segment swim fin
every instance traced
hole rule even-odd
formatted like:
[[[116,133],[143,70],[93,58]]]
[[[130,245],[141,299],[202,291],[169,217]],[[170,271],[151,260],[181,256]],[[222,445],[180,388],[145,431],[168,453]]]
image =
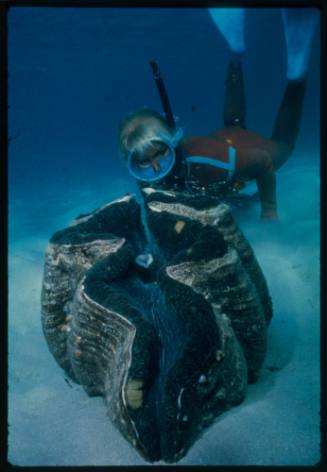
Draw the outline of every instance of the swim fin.
[[[314,34],[319,20],[319,13],[317,9],[313,8],[283,8],[282,11],[283,24],[287,50],[287,78],[290,80],[302,80],[305,76],[307,71]]]
[[[228,44],[231,51],[236,54],[241,55],[245,52],[244,31],[244,20],[245,12],[244,8],[209,8],[208,10],[214,22],[218,29],[224,37]]]

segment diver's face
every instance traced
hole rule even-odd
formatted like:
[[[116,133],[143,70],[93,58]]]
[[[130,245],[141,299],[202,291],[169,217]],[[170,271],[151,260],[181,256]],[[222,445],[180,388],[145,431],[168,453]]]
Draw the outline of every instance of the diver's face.
[[[154,142],[152,148],[147,151],[144,155],[140,156],[136,159],[138,165],[141,169],[145,169],[151,167],[152,167],[155,172],[158,173],[161,171],[161,163],[163,159],[168,156],[170,151],[167,145],[161,142]]]

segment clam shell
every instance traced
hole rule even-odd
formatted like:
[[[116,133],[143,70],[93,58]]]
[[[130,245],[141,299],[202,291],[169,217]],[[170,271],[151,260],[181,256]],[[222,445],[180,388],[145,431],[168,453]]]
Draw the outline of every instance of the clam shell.
[[[204,431],[223,413],[244,400],[247,382],[257,380],[265,354],[267,325],[272,317],[272,306],[266,282],[251,247],[233,219],[228,207],[211,198],[194,198],[182,193],[143,189],[146,222],[142,222],[140,205],[133,195],[127,195],[75,220],[70,226],[54,234],[46,250],[42,294],[42,328],[50,350],[57,362],[74,381],[82,385],[88,395],[103,395],[109,418],[125,438],[149,462],[161,460],[171,464],[179,461]],[[142,263],[145,256],[150,263]]]

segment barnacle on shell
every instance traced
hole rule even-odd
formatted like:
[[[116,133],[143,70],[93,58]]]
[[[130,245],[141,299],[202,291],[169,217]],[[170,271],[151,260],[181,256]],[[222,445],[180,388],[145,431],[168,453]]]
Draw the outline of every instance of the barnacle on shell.
[[[152,462],[160,460],[170,463],[180,460],[205,429],[222,413],[243,400],[247,383],[257,379],[266,352],[266,330],[272,315],[272,306],[266,282],[252,249],[231,215],[229,208],[214,199],[146,188],[142,190],[146,222],[142,220],[141,207],[134,195],[127,195],[75,220],[70,226],[52,236],[46,252],[42,293],[42,327],[50,350],[58,363],[74,381],[80,383],[89,395],[103,395],[109,417],[115,426],[146,460]]]

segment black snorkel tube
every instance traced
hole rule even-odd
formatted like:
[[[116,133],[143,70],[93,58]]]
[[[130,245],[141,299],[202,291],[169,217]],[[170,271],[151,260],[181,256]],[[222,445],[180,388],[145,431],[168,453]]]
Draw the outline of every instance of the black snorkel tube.
[[[172,110],[170,102],[167,94],[165,85],[160,72],[159,66],[155,60],[150,60],[150,64],[157,88],[162,104],[167,124],[173,129],[175,129],[176,125],[175,119]],[[160,185],[161,187],[167,185],[167,187],[172,185],[181,189],[185,188],[184,182],[184,178],[186,173],[186,169],[183,154],[181,147],[178,144],[176,148],[176,163],[172,173],[174,174],[173,177],[167,177]]]
[[[159,67],[156,61],[150,60],[150,65],[152,69],[153,76],[157,87],[162,104],[166,119],[167,123],[170,127],[175,128],[175,120],[172,111],[168,96],[166,90],[160,71]]]

